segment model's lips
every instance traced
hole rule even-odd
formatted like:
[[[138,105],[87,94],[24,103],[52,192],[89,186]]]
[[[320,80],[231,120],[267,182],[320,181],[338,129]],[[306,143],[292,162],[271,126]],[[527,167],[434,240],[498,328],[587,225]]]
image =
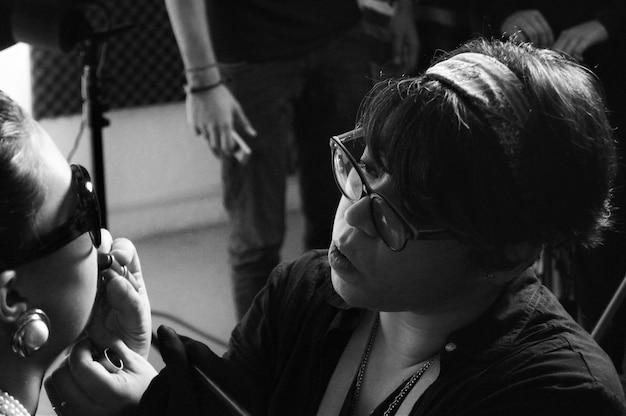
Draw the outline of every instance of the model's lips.
[[[355,271],[356,269],[352,262],[343,254],[334,242],[332,242],[328,253],[328,258],[330,266],[335,270],[340,271]]]

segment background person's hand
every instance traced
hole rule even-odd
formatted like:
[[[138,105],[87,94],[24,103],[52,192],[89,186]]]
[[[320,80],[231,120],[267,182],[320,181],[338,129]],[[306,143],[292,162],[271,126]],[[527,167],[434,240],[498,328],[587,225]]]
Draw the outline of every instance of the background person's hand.
[[[188,122],[196,134],[204,137],[208,142],[211,149],[216,157],[231,156],[238,146],[233,136],[238,127],[249,136],[255,136],[256,132],[247,118],[239,103],[226,86],[220,85],[207,91],[196,93],[188,93],[186,101]]]
[[[516,37],[516,39],[525,42],[531,42],[534,46],[546,48],[552,47],[554,40],[554,35],[552,29],[541,12],[537,10],[521,10],[512,14],[505,19],[501,27],[501,32],[508,37]]]
[[[561,51],[566,53],[578,61],[583,61],[585,52],[591,47],[609,40],[609,35],[604,25],[596,20],[591,20],[565,30],[560,34],[553,47],[553,49]]]
[[[391,47],[392,61],[396,75],[407,74],[415,69],[420,48],[419,38],[417,33],[413,11],[412,2],[408,1],[398,1],[393,14],[390,19],[389,28],[391,35]]]
[[[147,360],[131,350],[119,341],[109,347],[123,363],[123,368],[117,371],[105,362],[101,351],[88,338],[84,338],[73,346],[69,355],[44,383],[49,399],[59,416],[119,416],[134,415],[141,397],[157,373]]]
[[[162,326],[158,330],[159,347],[166,366],[152,382],[141,400],[138,416],[173,416],[184,415],[188,416],[213,415],[228,415],[232,414],[224,404],[204,382],[192,367],[194,364],[215,382],[224,391],[244,408],[250,401],[255,392],[244,372],[237,368],[231,363],[218,357],[205,345],[186,337],[179,336],[169,328]],[[238,401],[246,398],[246,402]]]
[[[122,342],[135,352],[147,359],[151,344],[151,310],[146,287],[144,283],[140,262],[135,247],[131,241],[121,238],[113,241],[108,231],[102,229],[102,244],[99,250],[99,264],[105,262],[108,253],[113,257],[116,264],[100,272],[102,281],[86,333],[96,346],[102,350],[118,340]],[[119,266],[126,266],[128,272],[126,277],[122,275],[124,269]]]

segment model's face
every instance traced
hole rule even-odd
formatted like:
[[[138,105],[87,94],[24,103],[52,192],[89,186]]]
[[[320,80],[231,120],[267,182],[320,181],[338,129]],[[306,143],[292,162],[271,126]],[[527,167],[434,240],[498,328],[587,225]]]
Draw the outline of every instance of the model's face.
[[[25,297],[29,308],[41,308],[49,316],[51,323],[51,337],[47,345],[51,351],[63,349],[76,339],[87,323],[95,299],[98,278],[96,249],[94,248],[89,234],[86,233],[49,255],[22,265],[17,268],[17,289],[21,296]],[[44,183],[45,198],[34,227],[36,235],[44,235],[64,223],[71,217],[78,202],[76,192],[72,183],[71,169],[50,137],[41,128],[37,128],[32,136],[34,153],[39,155],[40,176]]]
[[[354,203],[343,197],[337,209],[333,230],[333,240],[329,253],[333,286],[346,302],[354,306],[383,311],[414,311],[422,313],[438,313],[461,306],[470,299],[477,278],[468,275],[468,248],[455,240],[409,240],[401,252],[392,252],[380,238],[371,219],[369,200],[365,197]],[[401,207],[400,196],[393,190],[388,174],[382,174],[372,186],[395,204]],[[437,228],[437,224],[428,224],[429,227]]]

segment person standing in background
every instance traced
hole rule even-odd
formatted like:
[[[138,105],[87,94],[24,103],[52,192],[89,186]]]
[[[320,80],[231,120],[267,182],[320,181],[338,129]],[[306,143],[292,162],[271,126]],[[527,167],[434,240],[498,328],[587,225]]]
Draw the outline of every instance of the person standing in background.
[[[575,265],[567,265],[576,275],[575,313],[582,326],[591,331],[626,273],[626,199],[624,163],[626,138],[626,78],[624,74],[626,63],[626,1],[622,0],[553,0],[548,2],[529,0],[478,0],[479,14],[483,16],[482,24],[485,33],[496,36],[514,36],[520,41],[529,42],[536,46],[565,52],[590,69],[600,78],[606,95],[610,121],[614,129],[621,163],[613,192],[614,216],[614,228],[606,233],[604,243],[592,250],[576,248]],[[600,344],[610,355],[621,374],[626,340],[626,307],[622,306],[615,317],[615,321]]]
[[[304,0],[294,1],[242,0],[166,0],[167,9],[185,68],[188,121],[198,135],[206,139],[215,155],[221,159],[224,200],[231,227],[229,254],[237,316],[241,318],[279,260],[285,229],[285,202],[286,178],[293,169],[292,144],[296,147],[303,212],[305,217],[304,249],[327,247],[330,240],[332,219],[339,197],[331,173],[327,137],[353,126],[360,101],[372,85],[368,71],[368,52],[361,25],[361,12],[355,0]],[[246,162],[233,157],[241,145],[241,139],[250,147],[251,153]]]

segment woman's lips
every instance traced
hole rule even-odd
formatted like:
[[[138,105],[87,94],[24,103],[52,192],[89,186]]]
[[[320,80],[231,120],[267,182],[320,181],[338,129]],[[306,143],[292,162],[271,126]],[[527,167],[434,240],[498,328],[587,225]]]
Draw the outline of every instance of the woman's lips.
[[[335,270],[340,271],[352,271],[356,270],[355,266],[350,261],[339,249],[333,241],[329,249],[328,256],[329,263],[331,267]]]

